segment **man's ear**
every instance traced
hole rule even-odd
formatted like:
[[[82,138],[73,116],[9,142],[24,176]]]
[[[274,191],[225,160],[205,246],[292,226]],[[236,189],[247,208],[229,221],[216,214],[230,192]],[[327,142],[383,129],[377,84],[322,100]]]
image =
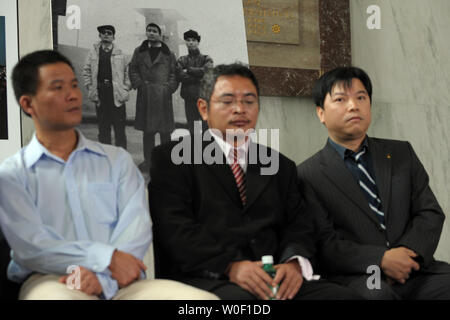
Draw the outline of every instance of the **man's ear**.
[[[318,117],[320,122],[323,124],[325,124],[325,120],[324,109],[322,107],[318,106],[316,106],[316,113]]]
[[[206,121],[208,120],[208,105],[207,101],[201,98],[200,97],[197,101],[197,104],[198,110],[203,120]]]
[[[26,114],[30,116],[34,114],[34,111],[32,101],[32,96],[30,95],[22,95],[19,99],[19,104],[22,109]]]

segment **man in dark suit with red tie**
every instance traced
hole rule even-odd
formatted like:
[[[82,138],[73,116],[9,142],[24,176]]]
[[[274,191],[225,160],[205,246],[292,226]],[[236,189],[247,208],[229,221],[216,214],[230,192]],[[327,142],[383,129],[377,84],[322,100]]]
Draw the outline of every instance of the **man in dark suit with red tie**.
[[[329,138],[324,148],[298,166],[300,188],[316,221],[321,239],[318,252],[320,270],[322,274],[353,289],[368,299],[450,299],[450,266],[444,262],[436,261],[433,256],[439,240],[445,216],[430,187],[428,175],[409,142],[368,137],[366,133],[371,121],[372,84],[369,77],[363,70],[353,67],[340,67],[326,73],[316,82],[313,92],[318,117],[328,130]]]
[[[209,129],[203,136],[188,137],[155,148],[151,162],[149,192],[150,209],[153,221],[156,276],[175,279],[212,292],[223,299],[352,299],[360,297],[348,289],[323,280],[316,280],[311,263],[315,250],[312,219],[304,209],[304,201],[298,190],[294,163],[277,151],[251,141],[248,134],[255,128],[259,110],[259,92],[257,80],[248,68],[239,64],[218,66],[208,71],[201,82],[200,95],[197,105],[203,120],[207,121]],[[263,271],[260,259],[264,255],[273,255],[276,265],[276,275],[274,279]],[[279,285],[278,294],[273,295],[269,287]]]

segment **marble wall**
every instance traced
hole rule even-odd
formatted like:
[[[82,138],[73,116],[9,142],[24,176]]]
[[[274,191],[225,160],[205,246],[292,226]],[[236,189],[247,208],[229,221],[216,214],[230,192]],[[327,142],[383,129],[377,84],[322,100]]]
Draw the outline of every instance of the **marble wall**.
[[[398,1],[380,0],[351,0],[352,43],[352,63],[366,70],[372,78],[374,88],[373,101],[373,120],[369,134],[384,138],[392,138],[410,141],[430,177],[430,185],[447,216],[440,242],[435,257],[450,262],[450,170],[450,139],[450,43],[447,38],[450,31],[450,1],[444,0],[423,1],[419,0]],[[378,5],[381,11],[381,30],[370,30],[365,27],[368,15],[365,11],[369,5]]]
[[[353,64],[366,70],[372,78],[374,87],[373,102],[373,121],[369,134],[378,137],[409,140],[412,144],[430,176],[430,184],[446,214],[450,218],[450,201],[449,197],[450,167],[449,150],[450,124],[450,43],[447,38],[450,31],[450,0],[436,0],[432,2],[420,0],[350,0],[351,20],[352,58]],[[324,146],[327,135],[326,131],[317,120],[313,103],[310,98],[261,97],[261,110],[258,128],[280,128],[280,150],[298,164]],[[34,50],[51,46],[49,18],[49,0],[19,0],[20,44],[21,54]],[[450,222],[446,221],[439,246],[435,256],[440,259],[450,262]],[[378,5],[381,10],[381,30],[369,30],[365,24],[370,15],[365,12],[370,5]],[[23,141],[27,143],[33,129],[30,121],[24,121],[23,126]]]
[[[445,223],[440,242],[435,257],[450,262],[450,170],[450,139],[450,43],[447,38],[450,31],[450,0],[436,0],[431,3],[420,0],[397,1],[381,0],[351,0],[351,27],[352,63],[366,70],[373,81],[373,119],[369,134],[373,136],[410,141],[430,176],[430,185],[448,218]],[[307,98],[263,97],[259,124],[260,128],[280,128],[280,150],[296,162],[300,163],[325,145],[326,131],[316,118],[312,99]],[[368,30],[366,23],[369,16],[366,11],[370,5],[378,5],[381,11],[381,29]]]

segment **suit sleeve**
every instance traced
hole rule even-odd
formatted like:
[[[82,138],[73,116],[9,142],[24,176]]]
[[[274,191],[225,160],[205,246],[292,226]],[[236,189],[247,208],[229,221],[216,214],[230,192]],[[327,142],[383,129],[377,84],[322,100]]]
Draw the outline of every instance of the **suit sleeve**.
[[[411,189],[412,191],[410,203],[410,216],[411,218],[406,231],[399,241],[399,244],[412,249],[422,257],[424,265],[426,266],[433,261],[433,255],[437,247],[441,233],[445,216],[429,185],[429,178],[422,164],[415,153],[411,145],[407,143],[411,158],[411,178],[412,184]]]
[[[288,174],[289,180],[287,194],[285,201],[286,205],[286,218],[285,223],[281,232],[281,240],[280,247],[281,251],[280,256],[280,261],[284,262],[294,256],[301,256],[308,259],[312,259],[315,254],[314,226],[312,217],[309,211],[306,210],[306,204],[301,193],[299,192],[296,172],[294,162],[292,165],[287,167],[290,169]]]
[[[380,265],[383,256],[387,248],[381,246],[361,244],[356,242],[344,239],[335,228],[332,220],[327,211],[321,203],[315,191],[303,173],[303,170],[298,169],[300,189],[305,197],[307,209],[314,217],[318,250],[318,262],[321,270],[325,270],[333,274],[359,274],[367,272],[367,267],[374,265]]]
[[[207,277],[214,274],[223,275],[229,263],[233,261],[243,260],[246,258],[237,249],[220,245],[211,232],[196,217],[193,208],[193,189],[189,166],[176,165],[172,162],[169,150],[158,147],[152,153],[152,162],[150,172],[151,180],[149,184],[149,192],[150,210],[154,225],[154,238],[162,250],[178,268],[182,273]]]

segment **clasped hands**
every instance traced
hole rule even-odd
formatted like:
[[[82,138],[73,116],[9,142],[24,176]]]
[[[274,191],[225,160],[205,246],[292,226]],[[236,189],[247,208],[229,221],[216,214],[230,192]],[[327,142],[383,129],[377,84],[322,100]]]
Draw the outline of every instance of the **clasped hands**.
[[[388,283],[393,284],[394,282],[398,282],[402,284],[406,283],[406,280],[409,278],[410,274],[413,270],[418,271],[421,266],[413,259],[419,256],[412,250],[405,247],[397,247],[386,251],[382,259],[381,264],[381,268],[388,278]]]
[[[143,262],[132,255],[123,251],[115,250],[112,256],[110,264],[108,268],[111,272],[111,277],[117,280],[119,287],[122,288],[127,286],[140,278],[141,271],[145,271],[147,269]],[[80,286],[79,290],[89,295],[94,295],[99,296],[102,292],[102,287],[95,273],[88,269],[80,266]],[[70,276],[70,274],[59,278],[59,283],[66,283]]]
[[[227,274],[231,282],[235,283],[244,289],[261,299],[266,300],[273,297],[273,294],[269,286],[276,287],[274,286],[280,285],[277,294],[275,298],[279,300],[293,299],[303,283],[303,279],[300,266],[296,258],[295,259],[286,263],[275,265],[276,273],[275,277],[272,279],[262,268],[262,262],[245,260],[231,263],[227,270]]]

